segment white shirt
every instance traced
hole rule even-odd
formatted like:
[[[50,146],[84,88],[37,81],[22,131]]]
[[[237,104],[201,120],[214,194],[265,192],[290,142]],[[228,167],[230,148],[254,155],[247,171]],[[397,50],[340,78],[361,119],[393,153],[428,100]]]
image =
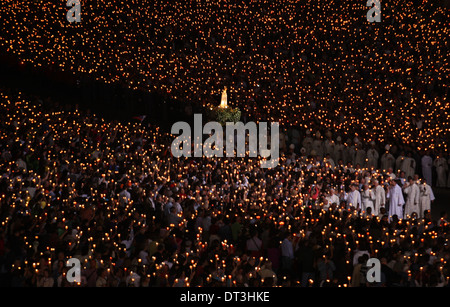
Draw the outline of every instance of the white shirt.
[[[387,192],[387,197],[389,200],[389,214],[390,216],[397,215],[399,219],[403,217],[403,207],[402,207],[405,203],[402,191],[399,185],[396,184],[394,187],[391,186],[388,193]]]
[[[334,203],[337,203],[335,204],[339,205],[340,201],[338,196],[335,194],[332,195],[327,197],[328,201],[329,206],[330,205]]]
[[[348,206],[352,206],[356,208],[361,208],[361,196],[359,191],[358,190],[354,190],[356,191],[349,192],[346,197],[347,203]]]

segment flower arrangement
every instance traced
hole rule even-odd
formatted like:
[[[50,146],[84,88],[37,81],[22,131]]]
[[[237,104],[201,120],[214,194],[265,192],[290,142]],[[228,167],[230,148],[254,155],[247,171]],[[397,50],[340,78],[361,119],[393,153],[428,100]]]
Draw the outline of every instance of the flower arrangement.
[[[235,123],[239,121],[241,117],[241,112],[239,108],[232,108],[228,107],[224,108],[221,107],[217,107],[212,109],[213,113],[213,118],[222,125],[225,125],[226,122],[233,122]]]

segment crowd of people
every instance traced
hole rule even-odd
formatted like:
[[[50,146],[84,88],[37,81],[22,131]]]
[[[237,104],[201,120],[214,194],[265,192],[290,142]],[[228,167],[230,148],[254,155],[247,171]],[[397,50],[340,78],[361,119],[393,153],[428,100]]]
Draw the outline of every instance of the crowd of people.
[[[0,51],[17,56],[23,65],[28,64],[51,72],[66,71],[81,79],[87,76],[106,83],[121,84],[128,88],[153,92],[185,102],[186,106],[215,107],[225,86],[228,90],[231,107],[239,107],[246,120],[278,121],[281,125],[279,166],[269,169],[260,168],[259,158],[174,158],[169,150],[173,137],[152,125],[107,120],[75,108],[49,110],[39,98],[3,88],[0,97],[0,286],[43,287],[209,287],[286,286],[317,287],[440,287],[449,285],[450,271],[449,227],[446,212],[433,212],[434,188],[450,188],[449,122],[448,10],[435,1],[394,1],[382,6],[382,23],[369,23],[366,18],[366,1],[168,1],[125,0],[81,3],[81,22],[69,23],[66,18],[68,8],[62,2],[5,0],[0,7]],[[367,281],[368,258],[378,258],[381,263],[381,282]],[[67,259],[76,258],[82,264],[80,281],[70,282]]]
[[[343,134],[357,132],[362,142],[392,143],[399,142],[416,148],[448,151],[447,144],[449,137],[449,65],[448,61],[449,11],[438,1],[391,1],[381,8],[382,22],[369,23],[366,17],[369,8],[364,0],[310,1],[279,0],[187,1],[149,1],[145,0],[81,1],[81,22],[69,23],[65,17],[69,9],[63,2],[5,0],[0,7],[1,50],[17,56],[22,63],[53,72],[62,70],[81,79],[85,76],[108,83],[117,83],[133,89],[141,89],[200,106],[216,105],[223,88],[227,87],[232,105],[254,119],[275,121],[314,130],[327,129]]]
[[[258,158],[173,158],[170,151],[171,136],[150,125],[112,121],[78,110],[66,111],[48,110],[36,99],[11,90],[3,90],[0,97],[0,285],[29,287],[211,287],[282,286],[327,287],[408,286],[447,286],[450,275],[449,227],[446,212],[439,212],[439,218],[432,218],[433,191],[425,173],[408,159],[414,153],[374,142],[366,149],[356,137],[349,138],[350,144],[341,144],[342,136],[326,131],[301,133],[296,129],[286,129],[280,137],[280,165],[270,169],[260,168]],[[366,279],[368,258],[378,258],[381,263],[381,282],[369,283]],[[67,261],[70,257],[79,259],[82,266],[80,281],[69,282]],[[382,148],[385,152],[374,153],[374,148]]]

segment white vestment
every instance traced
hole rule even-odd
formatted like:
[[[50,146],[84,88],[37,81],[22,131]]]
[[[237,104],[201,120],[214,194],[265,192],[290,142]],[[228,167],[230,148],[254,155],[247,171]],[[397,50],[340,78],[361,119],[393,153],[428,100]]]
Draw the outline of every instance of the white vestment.
[[[386,196],[389,200],[389,217],[391,217],[396,214],[399,219],[403,218],[403,206],[405,203],[403,196],[402,190],[398,184],[397,183],[394,187],[390,186],[390,188]]]
[[[410,184],[404,186],[403,190],[407,196],[406,199],[404,217],[407,218],[412,215],[413,211],[414,212],[419,216],[420,212],[420,205],[419,207],[420,201],[420,190],[417,184],[415,183],[411,185],[408,185]]]
[[[339,143],[334,146],[334,153],[333,158],[335,162],[339,162],[337,161],[341,160],[345,163],[344,157],[344,153],[345,147],[342,143]]]
[[[377,169],[378,165],[379,154],[378,153],[376,149],[372,148],[367,151],[367,165],[370,169],[371,168]]]
[[[313,139],[311,137],[307,136],[303,139],[302,144],[302,146],[306,149],[305,154],[308,155],[310,154],[312,149],[312,145]]]
[[[360,208],[361,208],[361,196],[359,191],[357,190],[353,191],[348,193],[346,198],[347,204],[347,208],[351,207]]]
[[[436,169],[437,177],[436,187],[446,187],[447,175],[447,169],[448,167],[446,158],[440,157],[436,159],[435,158],[434,163],[433,163]]]
[[[404,172],[405,172],[405,178],[409,179],[407,178],[409,177],[414,178],[414,176],[416,172],[415,170],[416,166],[416,162],[413,158],[409,157],[405,157],[402,164],[400,169]]]
[[[334,194],[330,196],[327,196],[328,204],[331,205],[334,203],[338,206],[340,204],[340,200],[338,196],[335,194]]]
[[[381,158],[381,169],[383,170],[387,170],[390,168],[394,169],[395,161],[395,159],[393,155],[389,153],[384,153]]]
[[[374,214],[378,215],[379,213],[380,215],[380,209],[381,207],[385,207],[386,201],[386,194],[384,188],[380,185],[378,185],[375,189],[375,199],[374,204],[375,210]]]
[[[406,157],[403,155],[399,155],[395,161],[395,169],[393,170],[398,171],[402,170],[402,165]]]
[[[358,163],[362,169],[363,168],[366,166],[366,151],[362,149],[356,149],[355,158],[353,165],[356,166]]]
[[[315,139],[312,143],[312,150],[314,150],[317,156],[319,156],[321,159],[324,155],[324,149],[323,142],[319,139]]]
[[[334,145],[335,147],[334,141],[328,139],[324,141],[324,154],[330,154],[330,156],[334,158]]]
[[[352,163],[353,168],[354,166],[353,164],[356,152],[355,151],[355,147],[353,146],[348,146],[350,147],[346,147],[344,153],[344,163],[347,164],[348,162]]]
[[[368,189],[361,192],[362,206],[362,211],[364,211],[366,212],[368,207],[371,207],[371,212],[373,215],[375,210],[374,206],[375,196],[374,192],[370,189]]]
[[[421,160],[422,166],[422,173],[427,182],[427,184],[432,185],[432,170],[433,160],[430,156],[426,155],[424,155]]]
[[[419,186],[420,192],[420,208],[419,217],[422,218],[424,217],[424,211],[427,210],[431,210],[431,201],[435,199],[434,196],[433,192],[430,185],[428,184],[422,184]]]

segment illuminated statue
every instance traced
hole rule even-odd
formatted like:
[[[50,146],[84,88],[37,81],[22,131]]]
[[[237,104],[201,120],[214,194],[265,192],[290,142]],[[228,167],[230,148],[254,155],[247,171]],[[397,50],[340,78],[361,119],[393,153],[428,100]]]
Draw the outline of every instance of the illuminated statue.
[[[227,91],[226,93],[227,88],[225,87],[222,93],[221,98],[220,108],[227,108]]]

